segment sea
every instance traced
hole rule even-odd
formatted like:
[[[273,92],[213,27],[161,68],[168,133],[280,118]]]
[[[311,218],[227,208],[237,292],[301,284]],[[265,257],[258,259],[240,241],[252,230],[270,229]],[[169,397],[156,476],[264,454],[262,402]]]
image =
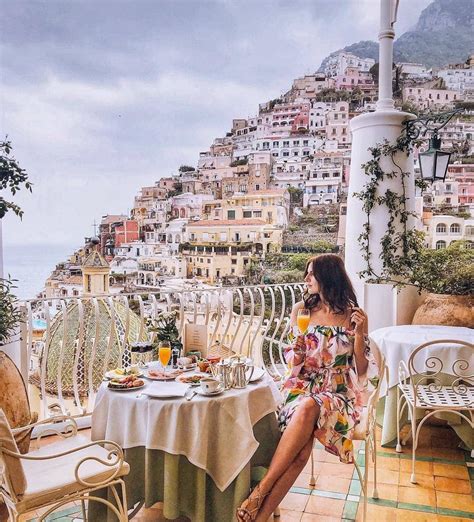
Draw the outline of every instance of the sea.
[[[12,245],[4,244],[3,248],[4,266],[4,278],[15,279],[13,292],[18,299],[22,300],[35,298],[38,293],[42,291],[46,280],[52,271],[59,262],[64,261],[73,253],[74,247],[70,245]]]

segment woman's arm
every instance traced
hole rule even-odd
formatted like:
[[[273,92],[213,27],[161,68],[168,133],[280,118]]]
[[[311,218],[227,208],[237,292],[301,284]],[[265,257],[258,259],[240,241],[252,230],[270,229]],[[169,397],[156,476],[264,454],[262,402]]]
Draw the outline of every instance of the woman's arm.
[[[368,318],[365,312],[360,308],[353,308],[351,316],[351,320],[355,325],[354,353],[358,376],[365,375],[368,367],[368,360],[365,354],[366,346],[366,342],[365,338],[368,333]]]
[[[301,340],[299,336],[295,341],[293,345],[291,350],[293,353],[293,358],[291,362],[294,367],[302,363],[304,359],[304,355],[302,352],[304,348],[304,342],[303,345],[299,342]],[[290,328],[293,328],[297,323],[297,319],[298,311],[304,308],[304,302],[300,301],[293,306],[292,311],[290,317]]]

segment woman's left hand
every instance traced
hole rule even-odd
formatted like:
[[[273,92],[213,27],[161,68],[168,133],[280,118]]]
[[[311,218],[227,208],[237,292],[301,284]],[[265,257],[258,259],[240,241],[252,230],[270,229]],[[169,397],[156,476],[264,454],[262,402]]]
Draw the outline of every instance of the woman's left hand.
[[[351,323],[355,323],[355,334],[359,335],[363,335],[368,333],[368,318],[366,313],[360,308],[353,308],[351,315]]]

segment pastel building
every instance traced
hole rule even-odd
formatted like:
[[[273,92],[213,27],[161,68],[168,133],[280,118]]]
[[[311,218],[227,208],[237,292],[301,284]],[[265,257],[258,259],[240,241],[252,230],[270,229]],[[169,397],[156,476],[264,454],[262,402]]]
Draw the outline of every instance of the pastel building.
[[[419,86],[403,87],[402,94],[403,102],[409,102],[421,109],[437,109],[452,108],[455,102],[463,99],[460,91],[443,89],[432,89]]]
[[[327,77],[331,77],[344,75],[348,67],[349,68],[356,68],[363,72],[369,72],[372,66],[375,65],[375,60],[370,58],[360,58],[351,53],[346,52],[342,52],[328,58],[324,71]]]
[[[467,248],[474,248],[474,218],[465,219],[461,217],[448,215],[433,215],[430,219],[426,220],[425,227],[427,242],[427,247],[434,249],[443,249],[450,245],[452,242],[462,240],[467,241]]]

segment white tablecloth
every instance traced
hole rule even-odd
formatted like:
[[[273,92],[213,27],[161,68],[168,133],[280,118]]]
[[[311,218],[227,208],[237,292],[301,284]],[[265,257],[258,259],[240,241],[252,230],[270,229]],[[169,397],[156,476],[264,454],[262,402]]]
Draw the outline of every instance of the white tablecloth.
[[[105,382],[99,389],[92,417],[92,440],[107,439],[115,441],[124,448],[143,447],[160,450],[177,455],[185,455],[191,463],[207,472],[221,491],[225,490],[240,472],[250,459],[259,445],[253,434],[252,427],[266,415],[276,410],[279,393],[273,381],[266,376],[261,380],[242,389],[232,389],[214,397],[195,396],[190,402],[183,398],[167,399],[149,398],[145,396],[137,397],[137,392],[120,392],[108,390]],[[167,382],[153,383],[146,386],[167,386]]]
[[[389,389],[399,383],[398,370],[400,361],[408,362],[410,355],[417,346],[429,341],[446,339],[459,340],[474,343],[474,329],[460,327],[422,325],[402,325],[378,329],[370,333],[370,337],[378,346],[385,357],[389,370]],[[443,373],[452,374],[452,364],[461,357],[466,360],[472,359],[472,350],[466,347],[459,346],[453,350],[454,345],[446,343],[428,347],[424,352],[423,361],[430,356],[438,356],[443,363]]]

